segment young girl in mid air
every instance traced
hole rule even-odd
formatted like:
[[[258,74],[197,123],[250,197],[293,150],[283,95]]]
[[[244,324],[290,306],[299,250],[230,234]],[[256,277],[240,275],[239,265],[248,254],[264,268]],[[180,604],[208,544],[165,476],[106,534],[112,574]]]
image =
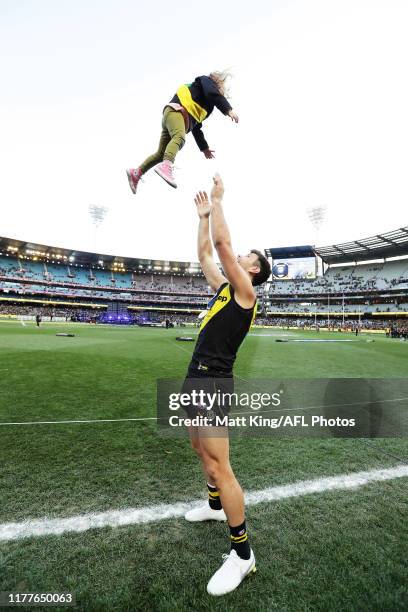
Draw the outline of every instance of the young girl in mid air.
[[[198,146],[208,160],[214,157],[214,151],[210,149],[205,139],[202,129],[202,123],[212,112],[215,106],[225,115],[230,117],[232,121],[238,123],[239,119],[226,98],[226,80],[230,76],[228,72],[213,72],[207,76],[199,76],[192,83],[181,85],[172,99],[164,108],[162,119],[162,131],[157,151],[146,159],[138,168],[126,170],[130,187],[133,193],[136,193],[139,180],[150,169],[155,166],[154,170],[170,185],[175,188],[177,187],[173,173],[173,168],[176,155],[184,145],[186,134],[192,132]]]

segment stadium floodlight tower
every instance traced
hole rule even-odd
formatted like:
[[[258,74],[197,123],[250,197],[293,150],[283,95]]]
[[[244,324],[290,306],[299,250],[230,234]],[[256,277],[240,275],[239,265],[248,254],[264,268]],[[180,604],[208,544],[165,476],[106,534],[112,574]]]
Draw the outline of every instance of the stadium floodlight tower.
[[[108,208],[103,206],[90,205],[88,209],[89,210],[89,214],[93,223],[95,232],[94,233],[94,243],[95,253],[97,250],[97,231],[104,220],[108,212]]]
[[[310,221],[315,231],[314,242],[315,246],[318,245],[319,239],[319,232],[324,222],[326,217],[327,207],[323,205],[315,206],[307,208],[307,214]],[[316,263],[316,271],[317,269],[318,263]],[[323,267],[322,272],[323,274]]]
[[[315,230],[315,246],[318,242],[319,236],[319,231],[325,219],[327,210],[327,206],[315,206],[307,208],[307,214],[310,221]]]
[[[108,211],[108,208],[103,206],[90,205],[89,208],[89,213],[91,217],[93,223],[96,228],[100,227],[99,226],[103,221]]]

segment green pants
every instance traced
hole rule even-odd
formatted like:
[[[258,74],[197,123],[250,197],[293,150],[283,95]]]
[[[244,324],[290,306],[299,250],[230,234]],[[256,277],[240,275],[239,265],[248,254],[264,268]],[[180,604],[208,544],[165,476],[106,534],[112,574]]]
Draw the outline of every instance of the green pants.
[[[184,119],[182,113],[173,109],[170,107],[166,107],[163,112],[162,125],[162,130],[158,148],[156,152],[148,157],[140,166],[142,173],[146,173],[151,168],[165,159],[174,162],[176,156],[179,151],[184,146],[185,142],[186,132]]]

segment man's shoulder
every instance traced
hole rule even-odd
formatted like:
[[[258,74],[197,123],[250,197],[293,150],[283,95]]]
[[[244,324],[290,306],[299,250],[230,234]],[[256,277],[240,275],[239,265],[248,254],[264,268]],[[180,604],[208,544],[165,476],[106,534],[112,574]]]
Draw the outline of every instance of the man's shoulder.
[[[241,309],[247,311],[253,310],[257,304],[257,295],[255,291],[254,292],[244,296],[239,295],[235,289],[231,286],[230,293],[231,291],[231,298],[236,305]]]

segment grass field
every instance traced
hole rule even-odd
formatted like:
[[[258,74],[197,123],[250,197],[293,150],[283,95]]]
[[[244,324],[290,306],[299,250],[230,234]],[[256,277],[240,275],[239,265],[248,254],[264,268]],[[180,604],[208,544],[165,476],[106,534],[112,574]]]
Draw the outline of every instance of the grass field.
[[[345,491],[330,491],[248,506],[247,521],[259,571],[234,593],[221,599],[209,598],[204,587],[219,565],[222,553],[228,552],[227,527],[222,524],[192,525],[179,518],[31,538],[0,541],[0,591],[49,592],[75,592],[79,610],[149,610],[170,611],[199,610],[358,611],[408,609],[408,478],[400,478]],[[200,469],[186,439],[165,439],[158,435],[155,420],[123,421],[117,419],[155,417],[157,378],[182,378],[194,345],[174,341],[180,330],[102,327],[74,324],[36,325],[0,322],[0,524],[46,517],[52,518],[189,501],[205,497]],[[405,438],[365,440],[240,438],[232,441],[232,464],[245,491],[308,480],[408,464],[408,442]],[[275,343],[276,337],[335,338],[337,334],[256,329],[246,340],[237,359],[236,374],[244,378],[347,377],[408,377],[408,344],[376,336],[375,342],[333,343]],[[7,423],[67,420],[102,422],[3,425]],[[74,332],[75,338],[55,337],[61,331]]]

